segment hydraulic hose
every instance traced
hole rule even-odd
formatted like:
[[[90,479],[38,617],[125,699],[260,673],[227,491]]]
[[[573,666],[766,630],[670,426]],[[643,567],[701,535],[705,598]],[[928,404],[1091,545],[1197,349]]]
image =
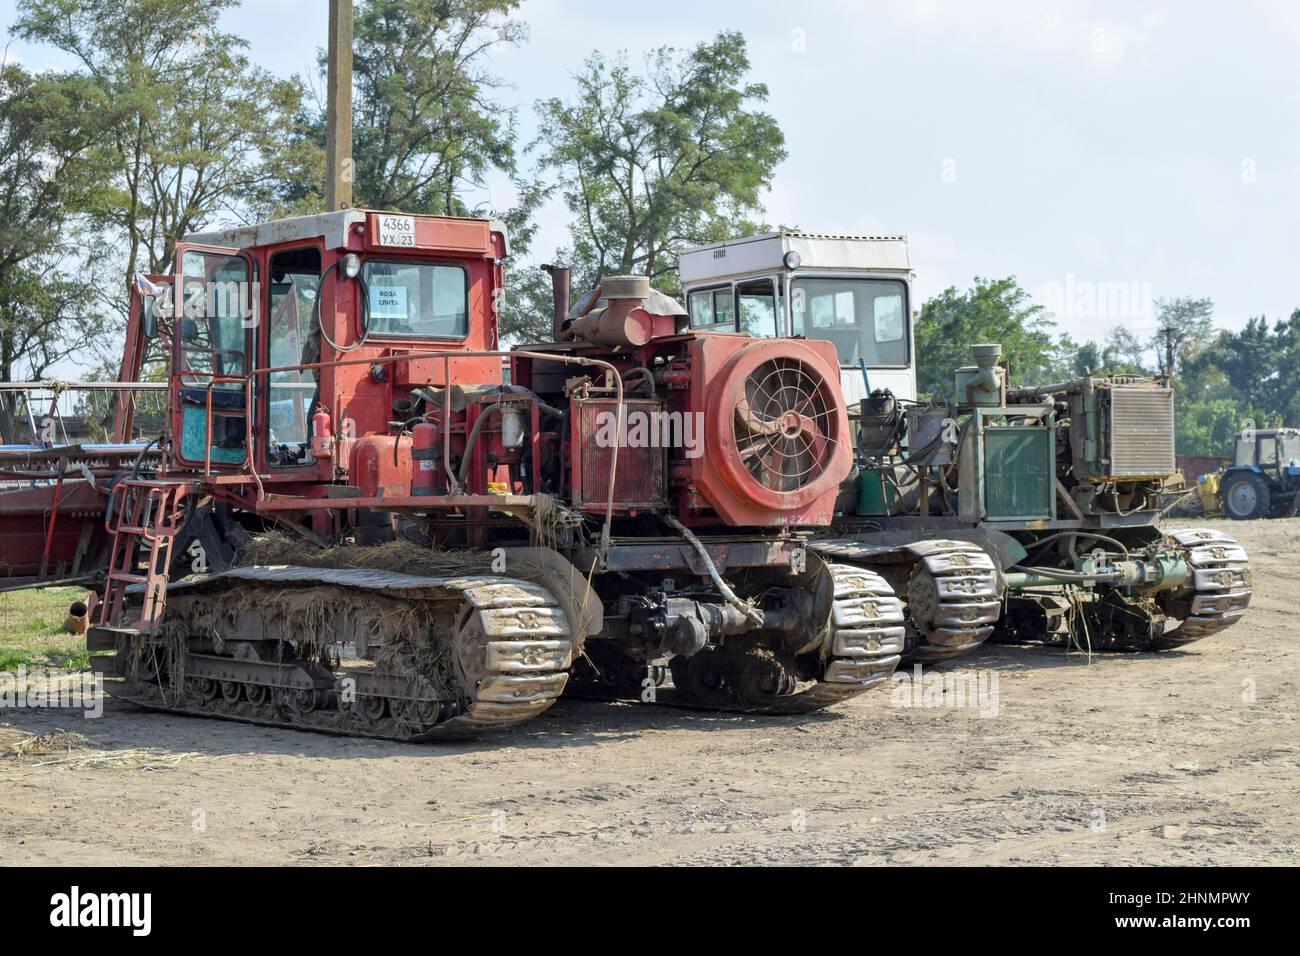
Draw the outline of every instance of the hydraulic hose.
[[[161,436],[156,436],[147,443],[141,450],[134,460],[131,469],[131,478],[134,480],[138,478],[140,469],[144,459],[150,448],[159,443]]]
[[[481,411],[467,437],[465,448],[460,465],[457,471],[457,481],[463,484],[468,474],[473,450],[481,430],[491,415],[502,410],[499,397]]]
[[[672,515],[664,515],[663,520],[681,535],[694,549],[706,568],[712,581],[726,602],[759,627],[763,626],[764,620],[762,612],[740,600],[734,592],[722,578],[703,544],[698,537]]]

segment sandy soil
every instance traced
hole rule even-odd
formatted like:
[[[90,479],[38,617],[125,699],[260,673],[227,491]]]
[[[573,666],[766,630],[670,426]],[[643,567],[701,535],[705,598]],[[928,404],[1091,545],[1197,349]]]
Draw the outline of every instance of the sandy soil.
[[[392,745],[147,713],[110,701],[103,719],[87,720],[70,710],[0,710],[0,750],[24,735],[62,729],[85,735],[87,746],[62,756],[0,756],[0,854],[6,864],[466,863],[807,864],[1006,863],[1295,864],[1300,861],[1300,726],[1297,722],[1296,562],[1300,519],[1225,525],[1251,550],[1257,590],[1247,621],[1180,653],[1093,656],[1032,648],[991,648],[946,669],[997,681],[997,716],[981,716],[981,707],[902,707],[903,692],[880,691],[811,718],[785,719],[723,716],[644,705],[564,702],[511,738],[454,747]]]

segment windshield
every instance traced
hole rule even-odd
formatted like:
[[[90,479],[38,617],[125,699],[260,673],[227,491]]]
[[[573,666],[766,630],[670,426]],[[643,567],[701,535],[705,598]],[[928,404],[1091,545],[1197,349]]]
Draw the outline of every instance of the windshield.
[[[908,335],[905,282],[897,280],[846,278],[799,278],[794,279],[791,292],[794,334],[834,342],[842,367],[856,367],[863,358],[869,366],[905,366],[908,361]]]
[[[207,389],[211,382],[214,390],[243,392],[244,384],[237,381],[214,381],[215,377],[242,376],[246,374],[246,331],[252,324],[248,311],[249,293],[248,264],[243,258],[220,253],[187,250],[182,257],[180,280],[183,292],[179,342],[182,372],[198,373],[181,376],[183,386]]]
[[[380,336],[426,338],[464,338],[468,333],[468,272],[459,266],[403,262],[368,261],[364,268],[363,277],[367,290],[369,326],[372,334]]]
[[[1300,436],[1286,436],[1281,440],[1282,456],[1282,463],[1290,467],[1300,465]]]

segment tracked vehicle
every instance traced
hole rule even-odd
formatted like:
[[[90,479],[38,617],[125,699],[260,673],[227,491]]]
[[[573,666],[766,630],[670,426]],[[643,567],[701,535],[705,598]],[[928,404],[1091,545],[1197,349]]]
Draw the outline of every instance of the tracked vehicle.
[[[1038,387],[1017,387],[997,345],[973,345],[971,366],[958,370],[947,401],[917,403],[910,267],[906,240],[899,236],[850,236],[781,232],[711,244],[681,254],[681,273],[693,327],[830,342],[834,347],[844,393],[856,413],[855,472],[844,484],[834,525],[810,546],[828,560],[869,570],[888,580],[905,606],[905,660],[938,661],[966,653],[987,639],[1072,644],[1098,649],[1162,649],[1190,643],[1240,620],[1251,596],[1247,554],[1228,534],[1206,528],[1161,532],[1162,488],[1175,474],[1172,388],[1164,380],[1088,376]]]
[[[167,357],[166,412],[160,437],[134,455],[132,392],[121,391],[115,421],[118,457],[93,470],[49,464],[85,450],[37,443],[24,451],[27,487],[0,495],[0,527],[11,585],[60,580],[103,584],[89,643],[114,695],[150,708],[349,734],[425,741],[510,727],[545,710],[570,685],[717,707],[784,713],[816,709],[861,693],[890,676],[903,645],[902,604],[886,579],[866,568],[829,562],[807,547],[812,530],[831,526],[840,487],[852,470],[851,435],[830,343],[693,332],[681,307],[636,277],[611,278],[576,307],[558,309],[554,341],[508,353],[498,348],[495,306],[503,290],[506,231],[495,222],[350,210],[189,237],[176,250],[174,273],[138,281],[121,380],[133,384],[149,349]],[[16,533],[45,508],[45,534]],[[6,509],[21,494],[24,514]]]
[[[1251,597],[1245,552],[1224,534],[1201,529],[1165,535],[1155,527],[1161,484],[1172,469],[1172,393],[1164,382],[1088,377],[1038,388],[1016,388],[996,346],[977,346],[948,403],[916,403],[905,248],[864,266],[850,239],[833,239],[833,276],[819,271],[817,246],[753,266],[769,276],[691,277],[692,254],[683,257],[687,310],[637,277],[611,277],[571,308],[564,270],[555,270],[554,340],[506,352],[498,348],[495,306],[504,284],[505,229],[490,221],[348,211],[190,237],[177,249],[175,273],[137,283],[110,445],[60,444],[42,434],[1,449],[0,531],[7,587],[80,582],[103,589],[88,642],[113,694],[151,708],[338,733],[427,741],[509,728],[544,711],[566,690],[770,713],[805,713],[854,696],[887,679],[901,659],[944,660],[994,638],[1120,648],[1172,648],[1237,621]],[[151,349],[167,360],[161,435],[133,443],[141,364]],[[874,384],[849,416],[843,392],[855,379]]]

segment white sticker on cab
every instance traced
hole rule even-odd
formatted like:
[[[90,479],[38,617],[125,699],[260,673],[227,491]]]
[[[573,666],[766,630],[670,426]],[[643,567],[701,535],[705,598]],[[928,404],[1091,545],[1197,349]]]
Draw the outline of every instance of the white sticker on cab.
[[[408,315],[407,290],[404,286],[372,284],[369,287],[369,309],[371,318],[393,319],[406,320]]]

